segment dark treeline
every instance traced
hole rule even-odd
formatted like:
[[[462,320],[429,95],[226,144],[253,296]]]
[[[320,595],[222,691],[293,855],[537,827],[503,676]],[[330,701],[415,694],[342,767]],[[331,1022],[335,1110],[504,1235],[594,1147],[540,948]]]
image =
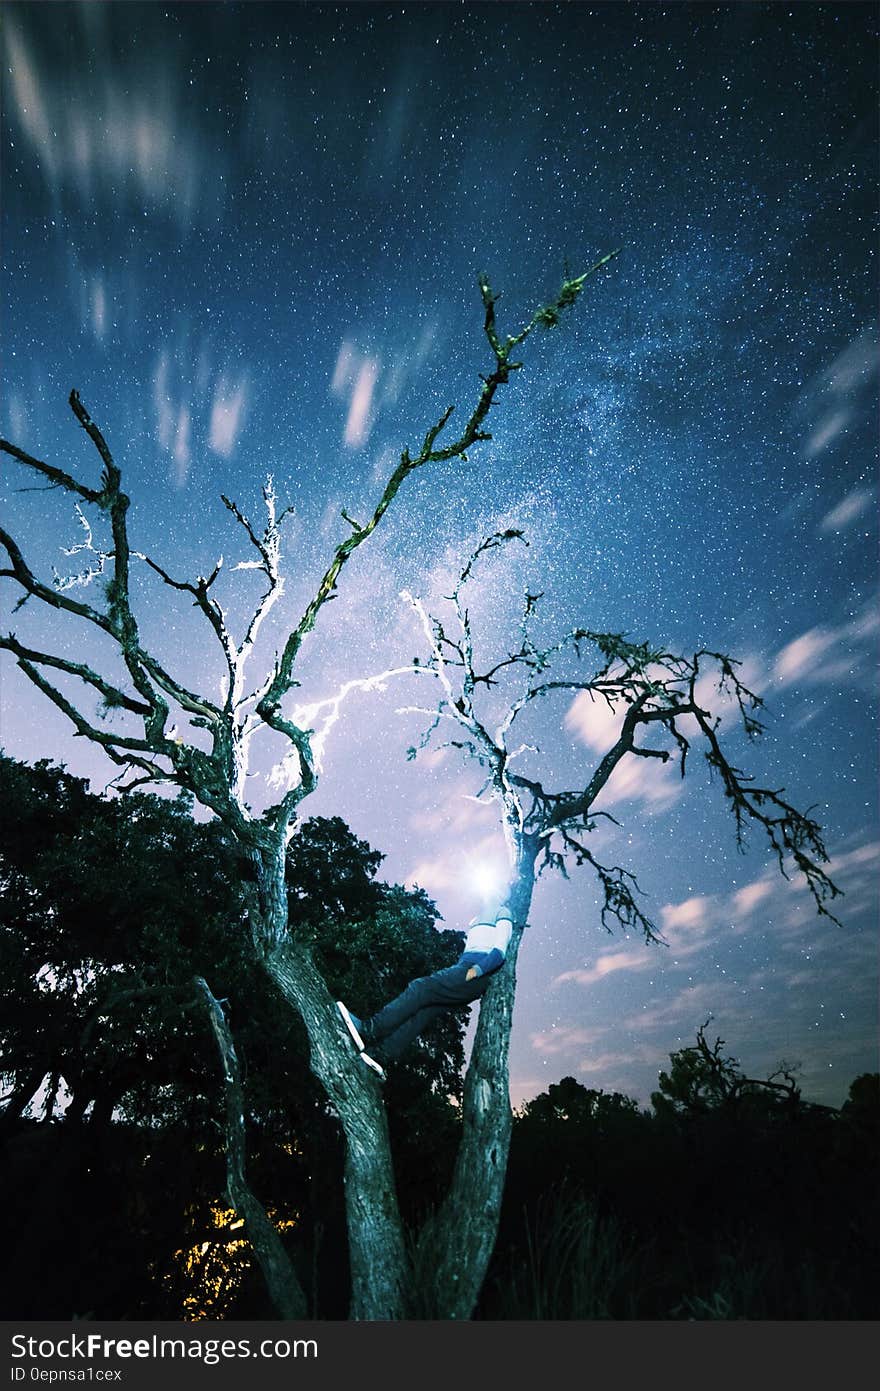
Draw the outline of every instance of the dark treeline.
[[[348,1287],[340,1125],[308,1069],[308,1042],[254,964],[241,885],[248,870],[217,823],[197,824],[185,799],[98,797],[63,769],[44,761],[31,768],[0,755],[0,1082],[0,1172],[9,1215],[2,1295],[6,1318],[180,1319],[274,1317],[273,1310],[225,1190],[220,1064],[204,1005],[192,981],[199,974],[223,1002],[245,1074],[249,1183],[278,1227],[316,1318],[346,1318]],[[673,1054],[647,1112],[626,1096],[592,1091],[565,1077],[516,1115],[501,1230],[477,1315],[486,1319],[864,1319],[878,1316],[878,1077],[856,1078],[840,1112],[805,1102],[792,1076],[748,1079],[703,1026],[692,1046]],[[292,929],[310,941],[333,992],[369,1013],[414,976],[450,963],[460,950],[461,934],[436,930],[437,911],[427,896],[379,880],[381,856],[337,819],[314,818],[294,837],[287,860]],[[465,1016],[448,1015],[392,1072],[385,1089],[403,1212],[415,1224],[427,1215],[443,1190],[455,1150]]]

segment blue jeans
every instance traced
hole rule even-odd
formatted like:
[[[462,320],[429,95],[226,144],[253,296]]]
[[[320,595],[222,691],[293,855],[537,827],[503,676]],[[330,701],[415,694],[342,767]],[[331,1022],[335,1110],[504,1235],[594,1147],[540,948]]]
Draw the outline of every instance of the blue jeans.
[[[466,981],[467,971],[474,965],[480,966],[488,957],[490,953],[471,952],[463,954],[455,965],[414,980],[396,997],[370,1018],[361,1023],[360,1032],[368,1053],[376,1052],[386,1059],[394,1060],[416,1039],[432,1021],[447,1011],[473,1002],[484,994],[492,977],[501,966]]]

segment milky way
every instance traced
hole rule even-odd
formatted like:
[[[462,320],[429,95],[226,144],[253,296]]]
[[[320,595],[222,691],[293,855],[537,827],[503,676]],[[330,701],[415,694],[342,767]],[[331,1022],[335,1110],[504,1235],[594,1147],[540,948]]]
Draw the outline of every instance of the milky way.
[[[453,402],[462,421],[493,362],[483,335],[478,274],[492,280],[502,328],[514,332],[563,280],[619,248],[555,331],[531,338],[490,416],[492,440],[408,480],[378,531],[351,562],[303,655],[301,698],[316,701],[343,681],[424,655],[424,641],[402,588],[439,606],[471,550],[487,532],[515,526],[530,542],[490,557],[476,574],[471,603],[482,652],[498,658],[515,642],[522,591],[543,592],[540,623],[549,640],[574,625],[625,632],[687,653],[705,645],[740,657],[747,682],[766,700],[767,734],[752,748],[726,719],[731,757],[821,820],[843,898],[838,927],[777,872],[758,838],[738,854],[728,807],[697,758],[683,783],[672,766],[641,759],[607,788],[598,847],[636,872],[668,947],[603,932],[589,870],[540,880],[520,961],[511,1061],[514,1102],[567,1075],[647,1100],[665,1059],[708,1019],[753,1076],[798,1061],[806,1096],[839,1105],[853,1076],[876,1068],[877,658],[876,7],[860,5],[56,5],[7,3],[4,7],[4,435],[29,452],[96,482],[99,462],[65,404],[76,386],[124,469],[133,544],[181,579],[207,573],[224,554],[224,603],[239,624],[247,612],[244,537],[219,499],[225,493],[256,519],[266,475],[295,515],[285,523],[286,595],[264,636],[264,659],[299,616],[352,517],[368,516],[397,460]],[[479,866],[501,854],[495,811],[474,801],[480,772],[447,749],[406,760],[426,721],[398,710],[424,698],[406,677],[349,698],[327,744],[321,784],[303,812],[340,815],[385,854],[384,876],[426,888],[449,927],[469,918]],[[116,771],[4,660],[2,744],[16,758],[54,757],[102,789]],[[2,468],[3,514],[41,576],[76,574],[85,554],[62,555],[85,536],[67,495],[19,490],[35,481],[8,458]],[[218,691],[217,655],[189,609],[145,570],[135,584],[144,641],[205,693]],[[542,704],[526,734],[542,751],[523,758],[582,787],[608,743],[600,714],[568,695]],[[3,626],[25,641],[99,662],[103,652],[88,633],[30,603],[10,620],[16,593],[6,593]],[[255,805],[278,753],[254,747]]]

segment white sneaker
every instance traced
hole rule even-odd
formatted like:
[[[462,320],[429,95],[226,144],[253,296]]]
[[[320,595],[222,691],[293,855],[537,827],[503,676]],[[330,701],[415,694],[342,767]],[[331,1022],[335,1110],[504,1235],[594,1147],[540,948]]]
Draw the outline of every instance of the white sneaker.
[[[340,1001],[335,1002],[345,1025],[359,1052],[363,1053],[365,1045],[358,1031],[350,1013],[344,1004]]]
[[[381,1065],[363,1050],[360,1055],[362,1061],[369,1067],[376,1072],[382,1081],[386,1081],[386,1073]]]

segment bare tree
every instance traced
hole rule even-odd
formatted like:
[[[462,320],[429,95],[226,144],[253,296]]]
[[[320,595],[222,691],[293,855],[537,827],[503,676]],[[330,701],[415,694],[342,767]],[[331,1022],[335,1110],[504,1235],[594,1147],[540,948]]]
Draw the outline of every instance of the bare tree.
[[[797,1065],[783,1062],[766,1078],[750,1078],[742,1072],[735,1057],[722,1053],[726,1042],[718,1035],[710,1046],[706,1032],[713,1018],[710,1014],[697,1031],[695,1043],[670,1055],[670,1069],[659,1073],[659,1089],[652,1094],[652,1103],[658,1114],[694,1114],[720,1108],[734,1114],[742,1104],[757,1101],[765,1105],[783,1105],[791,1115],[805,1107],[814,1112],[834,1109],[816,1103],[804,1102],[796,1079]]]
[[[624,865],[603,863],[588,841],[600,823],[616,819],[596,805],[616,768],[626,759],[676,760],[683,778],[692,746],[698,744],[733,813],[737,842],[742,849],[750,826],[766,837],[783,875],[803,875],[819,913],[834,918],[826,905],[840,892],[823,868],[828,859],[818,823],[785,800],[783,790],[762,786],[731,762],[722,741],[721,717],[706,707],[713,690],[731,701],[741,728],[751,742],[761,734],[761,699],[741,681],[734,658],[705,649],[684,657],[622,635],[575,628],[550,645],[538,646],[534,634],[542,594],[525,593],[517,647],[485,666],[477,664],[474,625],[464,592],[477,564],[493,551],[526,538],[513,528],[484,538],[464,567],[440,617],[430,614],[421,600],[405,593],[417,616],[428,652],[419,667],[440,686],[438,702],[404,709],[431,719],[412,757],[437,739],[478,761],[485,779],[478,795],[496,803],[510,862],[514,929],[505,964],[483,997],[463,1095],[463,1129],[453,1184],[439,1212],[422,1235],[421,1268],[430,1273],[432,1306],[452,1317],[467,1318],[473,1308],[493,1246],[503,1190],[511,1127],[508,1058],[518,948],[528,921],[535,879],[546,868],[567,873],[567,864],[588,865],[597,876],[602,895],[600,921],[609,932],[616,925],[642,934],[649,943],[663,940],[640,903],[641,891],[634,873]],[[515,769],[526,759],[538,763],[539,749],[518,741],[523,718],[536,702],[577,693],[602,704],[616,719],[617,733],[604,755],[570,788],[555,790]]]
[[[13,633],[0,638],[27,678],[68,718],[77,734],[92,741],[120,768],[121,791],[153,782],[183,787],[224,822],[253,866],[249,912],[255,952],[271,979],[305,1024],[311,1048],[310,1062],[346,1134],[345,1188],[354,1319],[393,1319],[406,1316],[410,1260],[396,1197],[385,1113],[378,1083],[357,1061],[309,947],[288,930],[285,855],[301,804],[317,785],[316,734],[306,719],[287,709],[303,644],[336,588],[345,564],[378,526],[406,479],[419,468],[460,458],[490,435],[484,426],[498,391],[521,366],[514,354],[535,329],[552,328],[577,299],[588,277],[610,262],[615,251],[579,277],[566,279],[554,301],[539,308],[518,334],[501,336],[496,325],[496,298],[486,278],[480,280],[485,332],[494,363],[459,434],[445,445],[439,441],[454,411],[450,406],[428,430],[417,452],[403,451],[369,519],[362,525],[343,513],[351,532],[336,548],[318,586],[270,667],[252,684],[248,674],[260,630],[283,596],[282,527],[288,511],[280,510],[272,479],[263,491],[267,520],[257,528],[234,501],[222,499],[250,546],[250,558],[234,568],[257,574],[262,590],[240,637],[236,639],[216,594],[223,562],[193,581],[175,578],[163,565],[131,547],[128,526],[129,499],[107,441],[74,390],[68,402],[103,462],[99,487],[93,486],[3,440],[0,448],[40,478],[75,497],[84,538],[67,553],[85,558],[82,572],[47,583],[37,577],[12,535],[0,530],[9,563],[0,572],[22,591],[18,606],[30,599],[88,625],[100,635],[96,650],[111,648],[125,671],[113,680],[87,663],[26,646]],[[485,1100],[505,1076],[511,992],[497,992],[483,1024],[476,1065],[469,1072],[467,1111],[469,1127],[449,1198],[449,1212],[463,1214],[467,1230],[465,1266],[449,1250],[458,1237],[443,1236],[441,1271],[452,1272],[434,1282],[436,1317],[466,1317],[471,1311],[494,1239],[503,1157],[501,1149],[482,1151],[484,1139],[499,1144],[492,1127],[502,1099]],[[225,671],[219,700],[192,689],[144,645],[131,597],[132,566],[144,566],[174,593],[187,597],[213,631]],[[246,1186],[240,1096],[220,1015],[212,1015],[225,1068],[230,1187],[279,1311],[306,1307],[302,1292],[288,1287],[294,1279]],[[256,815],[245,798],[251,740],[267,728],[287,742],[288,783],[279,800]],[[493,1166],[492,1205],[483,1215],[469,1190],[470,1175],[482,1166]],[[112,537],[104,549],[95,542],[87,507],[104,514]],[[94,699],[121,718],[124,732],[89,711]],[[82,698],[71,699],[50,674],[83,683]],[[91,584],[103,587],[103,605],[77,596]],[[198,995],[213,1010],[209,988],[199,983]]]

